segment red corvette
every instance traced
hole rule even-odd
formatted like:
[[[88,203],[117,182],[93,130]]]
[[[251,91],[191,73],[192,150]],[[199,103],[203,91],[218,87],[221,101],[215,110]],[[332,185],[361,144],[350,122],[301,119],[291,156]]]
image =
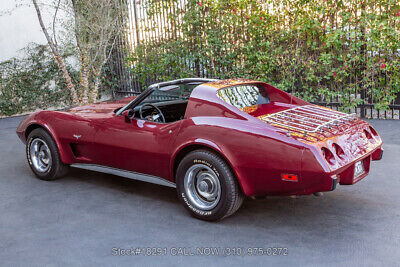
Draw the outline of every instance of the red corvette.
[[[301,195],[334,190],[337,184],[350,185],[360,181],[369,173],[371,161],[381,159],[383,152],[381,138],[372,126],[355,116],[311,104],[262,82],[247,80],[215,80],[194,78],[177,80],[152,85],[137,97],[79,107],[64,111],[42,111],[31,114],[23,120],[17,129],[18,136],[25,143],[28,162],[35,175],[44,180],[53,180],[63,175],[69,166],[83,168],[176,187],[179,199],[191,214],[198,218],[206,220],[218,220],[233,214],[241,205],[245,196],[286,195]]]

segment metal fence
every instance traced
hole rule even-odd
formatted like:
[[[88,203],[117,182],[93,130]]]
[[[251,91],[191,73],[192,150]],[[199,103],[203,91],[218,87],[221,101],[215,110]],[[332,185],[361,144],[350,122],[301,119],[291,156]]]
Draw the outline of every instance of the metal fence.
[[[157,82],[162,82],[156,77],[147,77],[145,84],[140,82],[134,76],[126,62],[130,52],[138,45],[144,42],[151,42],[151,40],[164,38],[167,34],[174,36],[179,35],[175,25],[167,23],[167,16],[175,16],[177,22],[183,18],[179,15],[179,10],[183,10],[186,4],[186,0],[181,0],[171,1],[168,9],[162,9],[162,12],[155,17],[151,19],[147,16],[145,4],[145,0],[124,0],[126,9],[122,17],[121,25],[124,29],[118,39],[111,58],[109,62],[111,76],[117,77],[116,86],[113,90],[113,94],[115,98],[126,96],[138,95],[148,86]],[[198,76],[204,77],[205,75]]]
[[[116,85],[113,89],[113,94],[114,98],[120,98],[126,96],[131,96],[140,94],[146,87],[153,83],[161,81],[155,77],[147,77],[144,84],[140,82],[134,76],[126,62],[130,52],[138,45],[142,43],[157,39],[161,39],[170,35],[179,35],[173,24],[167,23],[167,16],[176,16],[175,20],[179,23],[181,19],[179,11],[185,8],[185,0],[172,1],[168,9],[160,9],[163,11],[150,19],[147,15],[146,10],[143,4],[146,0],[121,0],[126,2],[126,10],[122,17],[121,25],[124,29],[114,48],[112,57],[109,62],[109,78],[114,80]],[[378,110],[374,108],[374,104],[362,104],[350,111],[364,118],[396,119],[400,119],[400,93],[396,99],[390,106],[388,110]],[[334,99],[332,98],[327,102],[314,102],[317,104],[329,107],[338,110],[341,105],[339,97]],[[358,93],[356,97],[369,100],[365,102],[371,103],[366,89]],[[204,77],[208,75],[202,71],[196,71],[199,77]],[[193,68],[199,68],[193,63]],[[219,78],[217,77],[206,77],[209,78]]]

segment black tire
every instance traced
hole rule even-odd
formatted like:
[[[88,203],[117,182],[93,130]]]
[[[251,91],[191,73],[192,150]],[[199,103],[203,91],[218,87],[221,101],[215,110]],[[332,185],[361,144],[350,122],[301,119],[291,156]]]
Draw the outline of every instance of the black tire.
[[[68,170],[68,166],[62,163],[57,146],[55,142],[49,133],[45,130],[41,128],[37,128],[32,131],[29,135],[27,139],[26,148],[26,154],[28,162],[30,167],[33,172],[39,179],[49,181],[55,180],[65,175]],[[46,144],[50,152],[51,157],[49,162],[48,167],[45,171],[41,171],[37,168],[35,166],[33,162],[35,160],[31,158],[30,148],[34,142],[38,142],[38,139],[41,144],[44,143]]]
[[[212,221],[220,220],[231,215],[237,211],[243,203],[244,197],[236,178],[228,164],[218,155],[208,150],[195,150],[186,155],[179,164],[176,173],[176,184],[178,197],[188,211],[195,217],[203,220]],[[189,173],[192,166],[198,166],[203,164],[212,169],[219,181],[220,197],[215,207],[207,209],[198,208],[190,196],[185,188],[185,177],[187,173]]]

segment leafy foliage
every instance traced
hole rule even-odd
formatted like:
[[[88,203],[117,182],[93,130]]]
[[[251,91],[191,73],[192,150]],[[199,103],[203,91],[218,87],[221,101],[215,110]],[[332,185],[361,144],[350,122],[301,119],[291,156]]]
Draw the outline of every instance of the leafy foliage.
[[[66,2],[71,4],[74,12],[74,30],[70,30],[75,34],[76,47],[79,52],[81,71],[80,87],[83,88],[83,94],[80,95],[80,103],[84,104],[88,102],[94,102],[98,100],[101,83],[104,80],[102,75],[106,72],[106,65],[120,32],[123,28],[122,21],[127,18],[125,13],[126,5],[126,1],[104,0],[67,0]]]
[[[385,109],[393,102],[400,89],[400,3],[396,0],[277,0],[188,0],[186,6],[182,7],[179,0],[149,0],[136,2],[139,7],[146,10],[147,14],[140,23],[142,32],[146,33],[129,58],[129,63],[135,76],[144,84],[150,76],[160,80],[184,77],[203,76],[221,78],[243,77],[264,81],[284,90],[291,92],[309,101],[340,102],[344,109],[354,108],[363,102],[372,103],[379,109]],[[160,26],[160,14],[166,14],[167,23]]]
[[[69,93],[66,89],[65,79],[63,78],[53,57],[47,46],[35,44],[30,44],[24,51],[25,57],[21,59],[15,58],[0,63],[0,115],[9,115],[51,107],[61,107],[70,105],[72,101]],[[78,72],[70,65],[66,65],[73,78],[78,79]],[[71,53],[64,52],[62,57],[67,58],[71,56]]]

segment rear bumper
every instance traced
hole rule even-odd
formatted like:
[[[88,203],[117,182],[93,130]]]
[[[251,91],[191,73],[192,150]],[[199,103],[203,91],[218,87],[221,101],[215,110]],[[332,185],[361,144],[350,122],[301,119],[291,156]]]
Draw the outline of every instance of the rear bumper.
[[[372,160],[374,161],[381,160],[383,156],[383,153],[384,151],[382,147],[380,147],[372,153]]]
[[[381,159],[383,154],[383,150],[380,145],[373,150],[345,165],[338,169],[331,172],[326,172],[320,169],[311,170],[307,172],[301,172],[298,182],[292,182],[282,181],[281,177],[278,179],[270,180],[258,179],[260,183],[251,188],[252,194],[247,194],[247,196],[264,196],[268,195],[270,196],[307,195],[319,192],[326,192],[335,190],[338,184],[343,185],[351,185],[356,183],[365,178],[369,174],[372,161]],[[365,172],[354,180],[355,165],[357,161],[362,161]]]
[[[358,182],[364,178],[369,174],[371,165],[371,161],[379,160],[382,158],[383,154],[383,150],[380,146],[378,148],[360,158],[359,159],[354,161],[350,164],[341,169],[335,173],[337,175],[338,183],[342,185],[350,185],[354,184]],[[364,173],[358,177],[354,177],[355,167],[356,162],[359,162],[357,161],[361,161],[364,168]]]
[[[358,182],[364,178],[369,174],[371,163],[372,156],[371,154],[369,155],[364,157],[354,162],[344,170],[336,174],[338,178],[338,183],[342,185],[350,185],[354,184]],[[361,161],[362,164],[364,169],[364,173],[357,177],[354,177],[355,171],[355,166],[357,161]]]
[[[338,184],[343,185],[351,185],[356,183],[365,178],[369,174],[371,165],[371,161],[380,160],[383,154],[383,150],[380,145],[372,151],[332,172],[319,172],[302,173],[302,178],[303,182],[308,181],[313,181],[311,185],[306,187],[300,183],[298,184],[303,188],[300,190],[294,190],[290,192],[287,192],[283,195],[306,195],[319,192],[324,192],[331,191],[335,190]],[[355,165],[357,161],[362,161],[364,169],[364,173],[354,179]]]

